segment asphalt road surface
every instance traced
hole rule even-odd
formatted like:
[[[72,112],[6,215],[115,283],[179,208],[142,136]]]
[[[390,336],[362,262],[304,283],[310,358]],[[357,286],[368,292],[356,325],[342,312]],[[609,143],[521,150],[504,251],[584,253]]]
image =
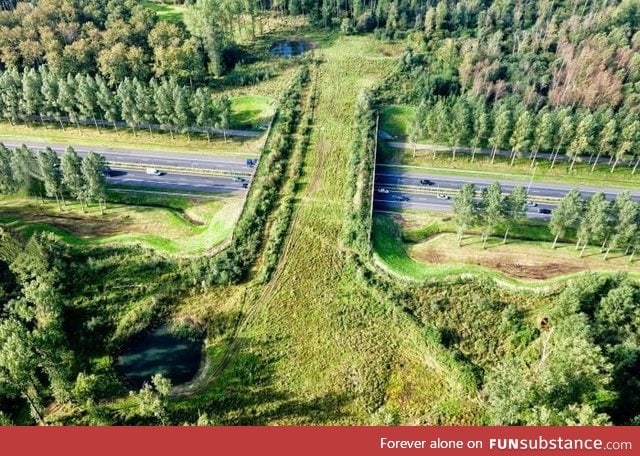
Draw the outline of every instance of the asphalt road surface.
[[[111,176],[107,177],[108,183],[114,185],[123,185],[137,187],[159,188],[176,190],[204,192],[223,194],[227,194],[244,195],[247,191],[242,184],[249,184],[249,179],[245,179],[241,182],[235,180],[231,177],[197,175],[183,174],[171,172],[164,173],[159,176],[146,174],[145,170],[132,170],[112,168],[111,172]]]
[[[454,196],[440,199],[434,194],[425,194],[423,190],[428,189],[436,192],[440,189],[449,192],[458,190],[461,186],[467,183],[474,183],[477,189],[481,190],[497,180],[474,177],[433,175],[411,171],[403,171],[396,167],[385,165],[377,165],[376,169],[374,199],[374,207],[378,210],[400,209],[404,208],[440,211],[451,211]],[[541,198],[561,198],[574,186],[552,183],[532,182],[529,191],[529,196]],[[609,188],[600,188],[584,186],[579,189],[584,199],[599,191],[603,191],[608,199],[612,200],[624,190]],[[527,213],[530,218],[548,219],[551,215],[540,213],[540,209],[548,209],[553,210],[555,204],[551,202],[537,202],[536,206],[529,206]],[[528,187],[529,182],[525,182],[509,180],[499,180],[504,192],[509,193],[514,187],[521,186]],[[640,201],[640,189],[630,191],[634,200]],[[424,185],[419,182],[424,179],[431,181],[433,185]],[[379,190],[388,189],[389,193]]]
[[[245,165],[248,158],[256,159],[256,154],[249,154],[245,157],[220,157],[181,153],[167,152],[155,152],[146,150],[102,148],[78,146],[74,148],[79,155],[84,156],[90,151],[103,155],[109,162],[145,165],[162,170],[162,167],[174,167],[209,170],[219,170],[234,173],[250,173],[253,169]],[[31,142],[2,141],[7,148],[16,148],[24,144],[32,150],[38,151],[49,147],[60,155],[66,150],[66,145]]]

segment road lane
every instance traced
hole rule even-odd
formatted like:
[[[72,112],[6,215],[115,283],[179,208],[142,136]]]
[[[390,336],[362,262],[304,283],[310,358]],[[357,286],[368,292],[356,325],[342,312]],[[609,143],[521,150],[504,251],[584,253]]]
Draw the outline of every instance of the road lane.
[[[245,157],[220,157],[183,153],[177,153],[169,151],[156,153],[148,150],[107,148],[80,146],[73,148],[79,155],[83,156],[92,151],[105,157],[109,162],[138,164],[156,168],[171,167],[224,171],[234,173],[244,173],[249,172],[253,169],[245,164],[247,159],[257,159],[257,154],[247,153]],[[7,148],[13,149],[24,144],[34,151],[39,151],[49,147],[57,153],[62,154],[68,146],[59,144],[50,144],[34,142],[2,141]]]
[[[107,182],[112,185],[121,185],[139,187],[161,188],[187,191],[191,191],[245,195],[248,189],[243,188],[243,184],[249,184],[248,178],[243,182],[239,182],[230,177],[216,176],[207,176],[175,173],[171,172],[165,173],[160,176],[148,175],[144,171],[113,168],[111,176],[107,177]]]

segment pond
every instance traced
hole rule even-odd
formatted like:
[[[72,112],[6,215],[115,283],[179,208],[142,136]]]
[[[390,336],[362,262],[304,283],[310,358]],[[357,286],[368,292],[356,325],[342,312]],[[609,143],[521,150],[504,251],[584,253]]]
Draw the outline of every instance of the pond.
[[[311,47],[311,45],[308,41],[300,40],[288,40],[275,43],[270,50],[272,54],[280,56],[285,56],[287,57],[296,56],[308,51]]]
[[[178,385],[190,381],[196,374],[200,366],[202,358],[202,341],[173,334],[166,324],[157,328],[148,333],[135,338],[126,346],[122,355],[118,357],[117,369],[124,377],[128,387],[137,390],[157,372],[170,379],[173,385]]]

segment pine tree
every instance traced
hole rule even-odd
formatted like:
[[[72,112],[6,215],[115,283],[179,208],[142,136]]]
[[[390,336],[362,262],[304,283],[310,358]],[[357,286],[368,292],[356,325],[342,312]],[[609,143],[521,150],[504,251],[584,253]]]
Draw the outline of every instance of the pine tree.
[[[592,241],[599,242],[605,239],[610,224],[609,219],[609,204],[602,191],[592,196],[588,201],[584,216],[581,221],[578,231],[578,244],[583,243],[583,247],[580,256],[582,256],[587,245]]]
[[[79,130],[76,96],[75,94],[76,90],[76,83],[72,76],[69,74],[66,79],[62,78],[58,81],[58,98],[57,103],[60,108],[67,116],[70,122],[76,123]]]
[[[451,129],[452,160],[455,161],[457,148],[463,145],[467,145],[472,133],[473,122],[471,116],[471,110],[468,103],[464,97],[459,97],[452,110]]]
[[[118,85],[117,94],[120,104],[122,118],[132,130],[135,137],[136,131],[137,122],[140,117],[139,110],[136,104],[134,82],[127,77]]]
[[[104,212],[102,205],[106,197],[106,179],[104,173],[104,168],[106,164],[104,157],[101,156],[93,152],[89,152],[82,161],[81,169],[82,173],[82,177],[85,184],[85,192],[88,200],[92,200],[98,202],[101,213],[103,214]]]
[[[482,195],[482,221],[484,225],[484,231],[482,236],[483,248],[486,248],[486,244],[489,237],[493,232],[496,226],[503,222],[505,215],[505,204],[501,186],[497,181],[483,190]]]
[[[50,197],[55,197],[59,208],[62,210],[59,199],[62,194],[62,181],[60,165],[60,161],[57,154],[51,148],[47,148],[38,154],[38,162],[40,175],[43,179],[46,194]]]
[[[474,184],[464,184],[461,188],[453,203],[454,218],[457,228],[457,235],[458,245],[460,247],[465,230],[476,222],[476,205],[474,200],[476,191]]]
[[[492,146],[491,163],[494,163],[497,150],[501,148],[506,148],[508,139],[511,135],[512,123],[512,117],[508,106],[503,103],[495,112],[495,117],[492,134],[489,140],[490,145]]]
[[[33,68],[28,70],[25,68],[22,77],[22,90],[21,111],[26,117],[28,119],[42,113],[43,105],[43,97],[40,90],[42,83],[39,73]]]
[[[153,137],[151,124],[154,118],[154,111],[155,109],[153,99],[153,93],[151,87],[146,87],[140,82],[138,80],[134,80],[134,87],[135,91],[134,96],[137,109],[136,113],[137,117],[136,123],[141,124],[147,124],[151,136]]]
[[[100,109],[104,114],[105,119],[112,123],[115,131],[117,132],[117,123],[119,112],[119,107],[117,97],[108,87],[105,81],[101,76],[96,76],[96,83],[97,90],[96,101]]]
[[[475,105],[474,114],[474,134],[471,145],[473,146],[471,161],[473,162],[478,149],[485,143],[491,130],[490,117],[487,111],[485,102],[482,99],[478,99]]]
[[[614,226],[614,233],[612,237],[605,256],[606,260],[612,248],[620,247],[625,249],[626,255],[633,246],[635,241],[640,235],[640,205],[631,198],[629,192],[623,192],[617,196],[614,206],[615,218],[616,222]]]
[[[211,127],[214,122],[214,118],[212,106],[212,98],[211,91],[206,87],[199,87],[194,94],[191,101],[191,110],[197,126],[204,129],[207,135],[208,142],[210,142],[210,131]]]
[[[174,106],[173,115],[173,122],[182,132],[186,132],[190,141],[190,133],[189,128],[191,124],[192,115],[190,107],[190,96],[189,89],[175,84],[173,91]]]
[[[511,166],[513,166],[515,159],[520,157],[523,151],[530,149],[531,145],[534,126],[533,124],[534,118],[528,110],[524,110],[519,116],[516,122],[513,133],[510,139],[510,143],[512,150]]]
[[[13,125],[17,123],[20,118],[22,97],[22,80],[19,74],[15,68],[12,68],[11,70],[0,73],[0,96],[2,107],[2,115]]]
[[[217,99],[216,104],[218,112],[218,117],[216,125],[216,128],[222,129],[225,143],[227,139],[226,131],[230,128],[231,118],[231,100],[225,95],[224,95]]]
[[[578,189],[572,189],[564,197],[553,211],[549,225],[550,232],[555,236],[552,248],[555,249],[559,238],[565,236],[567,230],[576,227],[581,218],[583,203]]]
[[[98,102],[98,88],[94,78],[88,75],[77,74],[76,77],[76,96],[78,112],[84,120],[92,119],[96,129],[99,133],[100,131],[97,120],[100,115],[100,108]]]
[[[164,80],[156,86],[153,95],[156,108],[155,116],[162,128],[170,130],[169,131],[173,140],[173,132],[172,125],[174,114],[174,103],[172,86],[173,84],[166,80]]]
[[[37,175],[36,169],[36,161],[32,151],[23,145],[12,152],[10,161],[12,175],[18,188],[28,191],[31,190]]]
[[[13,173],[11,165],[11,152],[3,145],[5,144],[0,143],[0,193],[5,194],[10,194],[16,191],[17,185],[13,176]]]
[[[61,160],[62,178],[62,183],[64,187],[69,193],[72,196],[80,202],[83,212],[85,211],[84,202],[86,197],[85,192],[85,182],[82,170],[82,163],[83,159],[78,155],[72,147],[68,147],[63,155]]]
[[[46,115],[57,120],[64,131],[64,125],[61,118],[61,109],[58,102],[59,94],[59,78],[57,74],[42,67],[40,70],[42,84],[41,91],[43,98],[43,113]]]
[[[616,118],[611,118],[606,120],[605,125],[601,131],[599,137],[597,155],[590,171],[593,172],[602,154],[606,156],[611,156],[615,147],[618,135]]]

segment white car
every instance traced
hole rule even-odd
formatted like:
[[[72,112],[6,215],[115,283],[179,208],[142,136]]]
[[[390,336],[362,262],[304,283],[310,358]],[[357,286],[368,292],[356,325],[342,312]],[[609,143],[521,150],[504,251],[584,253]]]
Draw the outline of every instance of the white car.
[[[526,205],[529,207],[536,207],[539,205],[536,202],[528,201],[527,200]]]
[[[376,189],[377,192],[383,194],[388,194],[389,192],[389,190],[385,188],[384,188],[381,187]]]
[[[445,194],[438,194],[436,195],[437,199],[441,199],[448,200],[450,199],[450,196]]]
[[[147,168],[146,170],[146,174],[151,175],[159,176],[163,174],[157,169],[151,168]]]

